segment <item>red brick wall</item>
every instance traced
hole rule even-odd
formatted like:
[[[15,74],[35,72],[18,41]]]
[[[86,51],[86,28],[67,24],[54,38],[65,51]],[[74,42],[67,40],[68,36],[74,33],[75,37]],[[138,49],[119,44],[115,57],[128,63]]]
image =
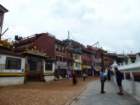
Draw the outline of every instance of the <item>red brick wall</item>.
[[[85,65],[86,64],[92,65],[93,60],[92,55],[83,54],[82,57],[82,61]]]
[[[49,36],[49,35],[45,33],[43,34],[35,41],[35,45],[36,45],[38,50],[42,52],[47,53],[48,56],[51,57],[55,57],[55,38],[53,36]]]

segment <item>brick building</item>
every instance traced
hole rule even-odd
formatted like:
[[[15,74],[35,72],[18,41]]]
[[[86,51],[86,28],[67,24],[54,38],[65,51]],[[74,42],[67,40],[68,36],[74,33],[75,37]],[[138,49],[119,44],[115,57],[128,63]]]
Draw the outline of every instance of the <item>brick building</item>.
[[[42,34],[37,34],[33,36],[25,38],[21,38],[16,36],[17,41],[16,39],[14,46],[15,46],[15,51],[18,53],[22,53],[29,50],[34,51],[34,52],[37,51],[41,53],[45,53],[48,58],[47,57],[46,64],[46,69],[48,69],[48,71],[47,72],[52,74],[52,73],[56,72],[54,73],[60,77],[66,77],[67,71],[68,69],[72,69],[72,63],[73,59],[72,58],[72,54],[69,48],[65,42],[57,39],[53,36],[48,33],[40,33]]]
[[[17,52],[22,52],[26,50],[30,50],[34,49],[40,51],[38,52],[46,53],[48,57],[54,58],[55,54],[55,37],[51,35],[48,33],[40,33],[42,34],[37,34],[29,37],[23,38],[22,38],[18,40],[18,37],[17,40],[15,42],[14,47],[15,45],[16,51]]]
[[[78,42],[73,40],[67,39],[63,41],[69,50],[69,52],[71,52],[72,61],[71,64],[72,68],[71,69],[76,73],[77,73],[78,76],[81,76],[82,74],[82,49],[84,46]]]
[[[44,33],[40,34],[37,34],[33,36],[25,38],[18,37],[16,36],[15,38],[16,40],[14,44],[16,54],[17,53],[23,55],[26,59],[26,66],[27,64],[26,72],[27,76],[26,74],[28,80],[43,80],[43,79],[47,80],[51,78],[52,78],[55,67],[54,63],[55,49],[55,37],[51,35],[48,33]],[[47,77],[51,76],[50,77],[50,78]]]
[[[100,48],[94,47],[88,45],[87,48],[89,50],[92,52],[92,69],[94,70],[94,74],[98,74],[99,70],[101,69],[102,63],[102,59],[101,54],[102,56],[102,50]]]
[[[72,56],[72,52],[70,50],[69,46],[63,41],[56,39],[55,40],[55,59],[56,63],[55,61],[56,68],[55,66],[56,70],[61,77],[66,77],[68,70],[71,70],[72,68],[72,63],[73,61]]]
[[[85,48],[82,49],[82,68],[83,72],[87,73],[88,75],[92,75],[93,73],[93,69],[94,57],[94,53],[89,49],[85,47]]]

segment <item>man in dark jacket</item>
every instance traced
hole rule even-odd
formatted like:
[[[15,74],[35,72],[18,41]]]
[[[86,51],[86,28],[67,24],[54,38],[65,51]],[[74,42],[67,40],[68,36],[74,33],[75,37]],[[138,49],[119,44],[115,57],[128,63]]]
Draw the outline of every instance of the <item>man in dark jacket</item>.
[[[107,78],[110,82],[112,76],[114,75],[112,69],[111,71],[111,67],[109,67],[107,73]]]
[[[118,93],[119,95],[123,95],[123,90],[122,86],[123,74],[119,71],[117,67],[115,67],[116,80],[117,84],[119,88],[119,92]]]

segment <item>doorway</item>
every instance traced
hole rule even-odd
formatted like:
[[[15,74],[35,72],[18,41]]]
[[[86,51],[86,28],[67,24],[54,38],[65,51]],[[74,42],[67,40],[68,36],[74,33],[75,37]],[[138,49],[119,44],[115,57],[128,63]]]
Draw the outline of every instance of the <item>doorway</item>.
[[[43,59],[36,57],[29,57],[27,61],[28,61],[28,66],[29,70],[27,72],[28,76],[27,74],[27,80],[30,81],[43,81],[44,80],[43,73]]]

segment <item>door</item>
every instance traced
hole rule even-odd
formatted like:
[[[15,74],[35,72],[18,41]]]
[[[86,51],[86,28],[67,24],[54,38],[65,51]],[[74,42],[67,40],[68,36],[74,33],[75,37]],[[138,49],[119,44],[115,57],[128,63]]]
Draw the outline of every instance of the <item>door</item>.
[[[28,63],[29,67],[27,80],[36,81],[42,81],[43,77],[43,63],[41,58],[34,57],[30,57],[28,60]]]

